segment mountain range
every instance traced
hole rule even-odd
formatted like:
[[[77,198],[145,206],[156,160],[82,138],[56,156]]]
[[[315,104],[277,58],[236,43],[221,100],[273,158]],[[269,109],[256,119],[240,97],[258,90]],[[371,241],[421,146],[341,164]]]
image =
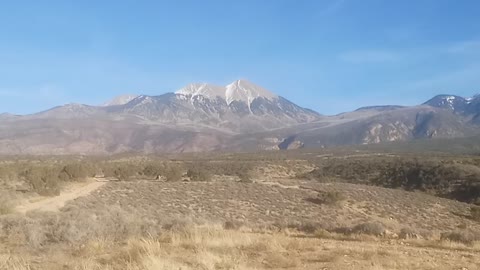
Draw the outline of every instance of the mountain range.
[[[407,141],[422,138],[451,138],[480,134],[480,95],[469,98],[452,95],[438,95],[420,105],[410,107],[390,105],[365,107],[333,116],[324,116],[312,110],[301,107],[280,96],[246,80],[238,80],[226,86],[220,86],[204,83],[196,83],[188,85],[178,91],[157,96],[139,95],[124,95],[98,106],[79,104],[68,104],[30,115],[0,114],[0,154],[60,154],[109,154],[126,152],[147,153],[215,151],[273,150],[299,148],[320,148],[340,145],[367,144],[395,141]]]

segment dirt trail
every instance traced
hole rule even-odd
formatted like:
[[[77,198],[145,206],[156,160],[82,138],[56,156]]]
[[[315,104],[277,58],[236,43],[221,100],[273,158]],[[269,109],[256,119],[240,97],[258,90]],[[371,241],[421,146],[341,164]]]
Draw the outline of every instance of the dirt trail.
[[[73,200],[77,198],[85,196],[89,194],[107,183],[106,181],[101,182],[93,180],[88,181],[90,182],[79,184],[73,184],[66,189],[67,190],[61,192],[59,196],[51,197],[41,197],[33,198],[29,200],[19,204],[16,208],[16,212],[25,213],[28,211],[36,210],[43,211],[57,211],[64,206],[67,201]]]
[[[299,189],[302,187],[298,185],[285,185],[281,183],[268,181],[260,181],[255,183],[271,186],[274,186],[286,189]]]

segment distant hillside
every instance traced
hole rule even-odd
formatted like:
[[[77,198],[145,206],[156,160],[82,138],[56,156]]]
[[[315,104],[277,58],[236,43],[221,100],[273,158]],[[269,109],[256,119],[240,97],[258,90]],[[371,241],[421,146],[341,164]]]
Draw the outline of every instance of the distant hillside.
[[[424,139],[419,139],[402,142],[392,142],[357,146],[356,149],[370,150],[375,151],[409,152],[413,153],[418,152],[439,152],[456,154],[479,155],[480,157],[480,135],[460,138],[446,138]]]
[[[72,103],[30,115],[19,116],[0,114],[0,154],[42,154],[111,154],[128,152],[143,153],[170,153],[216,151],[238,151],[277,150],[307,148],[327,148],[342,145],[367,145],[390,142],[414,141],[413,146],[407,145],[398,147],[436,149],[435,145],[449,144],[451,141],[423,143],[423,139],[472,137],[480,134],[480,96],[466,98],[453,95],[438,95],[421,105],[408,107],[392,105],[371,106],[333,116],[324,116],[314,111],[300,106],[264,88],[246,80],[238,80],[223,87],[206,83],[192,83],[175,92],[156,96],[142,95],[128,95],[117,97],[101,106],[94,106]],[[456,151],[474,152],[478,148],[468,145],[448,146]]]

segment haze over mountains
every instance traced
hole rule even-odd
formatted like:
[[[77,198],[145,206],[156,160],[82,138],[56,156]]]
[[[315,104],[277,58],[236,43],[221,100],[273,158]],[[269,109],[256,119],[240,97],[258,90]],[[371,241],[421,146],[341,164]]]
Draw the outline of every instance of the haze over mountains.
[[[175,92],[157,96],[131,95],[120,96],[100,106],[69,104],[31,115],[17,116],[5,113],[0,115],[0,154],[105,154],[127,152],[141,152],[152,153],[226,150],[233,151],[298,148],[303,147],[325,147],[350,144],[366,144],[393,141],[406,141],[414,139],[443,137],[448,138],[468,136],[480,133],[480,95],[468,98],[451,95],[439,95],[421,105],[409,107],[389,105],[367,107],[333,116],[323,116],[313,111],[299,106],[247,80],[238,80],[226,86],[220,86],[204,83],[190,84]]]

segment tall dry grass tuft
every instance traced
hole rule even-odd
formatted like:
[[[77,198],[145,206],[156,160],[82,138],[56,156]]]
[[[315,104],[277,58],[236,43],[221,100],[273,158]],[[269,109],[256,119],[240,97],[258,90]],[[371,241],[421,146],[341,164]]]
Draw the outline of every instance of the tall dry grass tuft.
[[[144,249],[147,255],[144,259],[144,266],[148,269],[203,269],[207,270],[222,269],[232,269],[239,270],[273,268],[293,268],[300,265],[300,260],[290,255],[301,250],[312,250],[314,247],[304,245],[301,240],[282,234],[265,234],[251,233],[239,230],[226,230],[220,225],[208,225],[197,227],[191,227],[181,232],[168,232],[169,236],[160,240],[144,241]]]
[[[186,228],[184,231],[177,231],[167,232],[167,236],[159,240],[144,241],[144,249],[147,255],[145,258],[144,265],[148,269],[188,269],[204,269],[208,270],[212,269],[246,269],[243,265],[247,260],[240,250],[245,247],[252,245],[253,241],[250,236],[241,234],[237,231],[225,230],[219,225],[195,227]],[[186,253],[192,256],[181,256]],[[169,258],[162,260],[159,258]]]
[[[9,202],[5,200],[0,199],[0,216],[3,215],[9,214],[14,212],[14,208],[12,204]]]
[[[0,270],[31,270],[30,264],[26,262],[23,258],[12,256],[8,254],[0,254]]]
[[[0,191],[0,216],[3,215],[9,214],[14,212],[14,205],[12,196],[7,192],[5,190],[4,192]]]

